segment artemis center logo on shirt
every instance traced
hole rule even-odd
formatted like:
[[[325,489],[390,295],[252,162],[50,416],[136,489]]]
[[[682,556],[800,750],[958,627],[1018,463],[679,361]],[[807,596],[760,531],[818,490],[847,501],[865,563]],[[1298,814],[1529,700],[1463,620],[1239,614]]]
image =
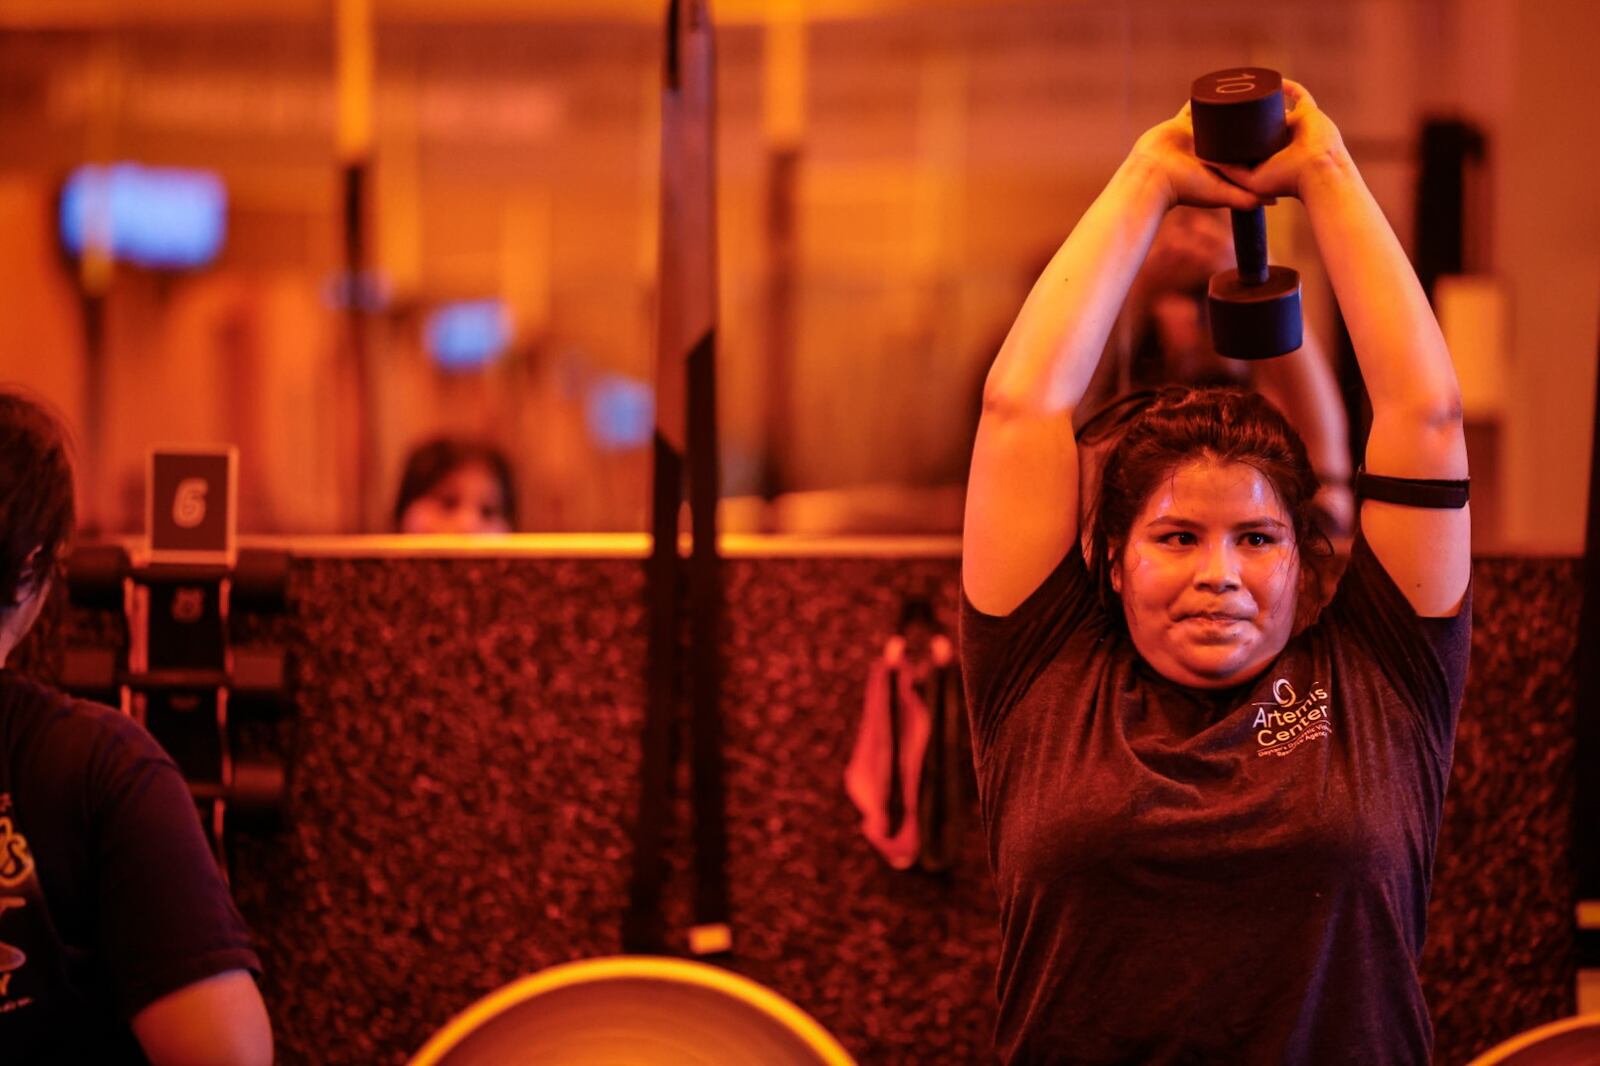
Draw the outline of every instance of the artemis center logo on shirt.
[[[1272,683],[1272,702],[1254,702],[1255,715],[1252,726],[1259,756],[1286,756],[1308,741],[1330,737],[1333,731],[1329,708],[1330,698],[1328,691],[1320,682],[1313,682],[1304,697],[1299,696],[1288,679],[1280,677]]]

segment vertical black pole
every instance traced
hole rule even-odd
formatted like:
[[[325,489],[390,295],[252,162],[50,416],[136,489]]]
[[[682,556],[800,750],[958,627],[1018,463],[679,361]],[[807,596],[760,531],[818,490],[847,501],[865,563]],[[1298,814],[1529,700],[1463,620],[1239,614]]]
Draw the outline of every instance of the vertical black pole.
[[[632,878],[622,937],[624,951],[658,953],[667,949],[661,905],[667,870],[664,853],[674,805],[675,738],[683,723],[684,681],[689,683],[696,887],[690,948],[699,955],[725,950],[728,944],[719,698],[721,594],[716,518],[718,487],[715,381],[715,324],[716,306],[712,28],[705,0],[669,0],[663,97],[659,295],[651,554],[646,569],[648,630],[645,715]],[[686,574],[678,550],[678,521],[687,473],[694,549]],[[689,608],[687,655],[682,641],[685,592]]]
[[[767,230],[770,270],[768,285],[764,343],[768,376],[764,394],[766,408],[763,420],[765,435],[761,456],[758,490],[763,499],[770,502],[791,486],[792,435],[790,409],[792,402],[794,296],[797,254],[795,213],[799,173],[799,149],[787,146],[769,152],[767,188]]]
[[[726,825],[720,705],[722,622],[722,583],[718,544],[717,505],[720,485],[716,429],[715,328],[706,333],[689,357],[688,432],[691,512],[693,540],[688,579],[691,714],[695,881],[691,951],[698,955],[721,954],[731,949],[726,871]]]
[[[1419,137],[1419,174],[1416,186],[1414,260],[1419,280],[1430,299],[1439,276],[1464,273],[1473,266],[1467,262],[1468,237],[1479,222],[1468,215],[1467,186],[1469,166],[1484,159],[1487,139],[1474,125],[1458,120],[1431,119],[1424,122]]]
[[[1600,775],[1584,770],[1600,763],[1600,670],[1600,380],[1597,380],[1592,444],[1586,546],[1583,577],[1584,594],[1578,631],[1576,673],[1574,856],[1577,875],[1577,898],[1581,905],[1578,938],[1580,967],[1600,969],[1600,921],[1593,921],[1587,912],[1600,907],[1600,794]]]
[[[336,143],[341,164],[342,222],[345,267],[346,355],[343,377],[351,407],[346,412],[348,426],[346,440],[354,456],[342,465],[341,474],[354,476],[354,504],[344,517],[348,527],[358,532],[369,528],[377,513],[376,486],[377,438],[373,393],[372,346],[368,323],[373,295],[368,279],[370,248],[368,208],[373,147],[372,89],[374,74],[373,0],[335,0],[331,10],[334,18],[337,98]]]
[[[106,402],[107,380],[109,372],[106,344],[106,295],[87,286],[80,277],[80,302],[84,326],[85,360],[82,398],[83,404],[83,421],[79,431],[83,461],[77,474],[88,502],[86,520],[79,523],[79,536],[91,536],[106,528],[115,528],[116,508],[107,510],[102,492],[105,480],[100,473],[109,466],[104,448],[109,413]]]
[[[686,295],[695,311],[685,366],[687,395],[686,420],[692,548],[688,572],[690,744],[694,830],[694,892],[689,947],[695,955],[723,954],[731,949],[726,868],[726,838],[722,724],[720,706],[723,595],[718,539],[717,507],[720,496],[719,442],[717,433],[716,340],[717,304],[715,162],[715,81],[713,31],[707,0],[686,0],[679,62],[687,135],[687,170],[692,224],[684,254],[695,257],[687,276],[694,287]]]
[[[366,195],[369,164],[363,159],[345,163],[342,171],[343,213],[343,237],[345,257],[345,286],[348,367],[354,408],[348,413],[354,425],[352,436],[356,452],[354,464],[356,488],[353,520],[355,532],[364,531],[374,505],[376,452],[373,414],[371,408],[371,365],[367,329],[368,307]]]

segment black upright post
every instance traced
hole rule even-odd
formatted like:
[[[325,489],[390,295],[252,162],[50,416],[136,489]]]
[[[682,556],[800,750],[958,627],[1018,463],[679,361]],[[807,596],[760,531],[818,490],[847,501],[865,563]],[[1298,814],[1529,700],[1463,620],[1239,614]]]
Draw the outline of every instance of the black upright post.
[[[758,494],[769,503],[793,485],[791,413],[794,357],[795,285],[798,272],[796,205],[800,175],[800,153],[798,147],[786,146],[771,151],[768,160],[766,226],[770,268],[768,280],[764,345],[767,373],[764,395],[765,409],[762,420],[765,433],[758,471]]]
[[[1487,145],[1485,135],[1472,124],[1454,119],[1431,119],[1424,122],[1419,137],[1415,211],[1414,266],[1424,290],[1431,300],[1438,277],[1467,272],[1474,265],[1468,262],[1468,236],[1481,223],[1469,216],[1467,188],[1469,167],[1484,161]]]
[[[366,209],[369,165],[364,158],[345,162],[342,170],[343,202],[342,221],[345,267],[345,281],[342,295],[345,303],[349,378],[353,407],[347,414],[353,422],[355,493],[356,501],[352,518],[355,532],[366,529],[375,504],[376,480],[376,434],[371,406],[372,386],[371,357],[367,325],[371,298],[368,270],[368,232]]]
[[[83,420],[80,428],[83,463],[78,475],[88,502],[86,519],[78,526],[78,536],[90,539],[106,527],[115,528],[116,511],[106,507],[102,492],[105,481],[100,472],[110,467],[104,446],[108,416],[107,383],[109,371],[106,341],[107,298],[103,290],[92,289],[80,281],[80,301],[84,329],[85,361],[83,384]]]
[[[661,902],[668,869],[665,855],[676,797],[673,785],[681,730],[687,725],[691,760],[695,890],[688,949],[697,954],[719,953],[729,948],[720,711],[721,578],[717,544],[716,504],[719,495],[715,386],[716,297],[712,27],[705,0],[671,0],[668,6],[663,102],[659,298],[651,553],[645,570],[648,620],[645,708],[633,871],[621,935],[625,952],[664,953],[668,947]],[[687,474],[693,548],[686,570],[678,549],[678,532]],[[688,606],[687,647],[684,641],[684,605]],[[683,713],[686,681],[690,713]]]
[[[689,948],[696,955],[723,954],[731,948],[726,870],[726,834],[722,726],[720,710],[722,616],[722,580],[718,545],[717,504],[720,493],[716,426],[715,329],[705,334],[688,359],[688,428],[692,549],[688,575],[689,635],[689,677],[694,834],[694,893]]]
[[[1578,900],[1589,905],[1580,907],[1579,935],[1580,966],[1600,969],[1600,920],[1590,919],[1588,911],[1600,908],[1600,802],[1600,775],[1584,770],[1600,764],[1600,380],[1597,380],[1591,457],[1586,546],[1583,576],[1584,594],[1579,623],[1576,670],[1575,773],[1574,846]]]

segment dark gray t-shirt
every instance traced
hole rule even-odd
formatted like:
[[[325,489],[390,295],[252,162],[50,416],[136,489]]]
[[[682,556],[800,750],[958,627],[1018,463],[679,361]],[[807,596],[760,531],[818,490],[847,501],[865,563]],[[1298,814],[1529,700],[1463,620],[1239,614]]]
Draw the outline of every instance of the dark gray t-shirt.
[[[963,600],[961,640],[981,801],[1002,921],[996,1048],[1007,1063],[1428,1063],[1432,1030],[1417,978],[1432,867],[1470,644],[1470,594],[1455,618],[1421,620],[1360,538],[1333,602],[1255,681],[1235,689],[1207,694],[1168,682],[1148,667],[1095,601],[1080,553],[1074,552],[1010,616],[988,616]]]

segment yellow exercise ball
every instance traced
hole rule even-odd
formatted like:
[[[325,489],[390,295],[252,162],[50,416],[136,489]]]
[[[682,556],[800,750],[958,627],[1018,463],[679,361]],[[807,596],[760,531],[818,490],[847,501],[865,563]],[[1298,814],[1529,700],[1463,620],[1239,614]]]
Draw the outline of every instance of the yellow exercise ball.
[[[484,997],[451,1020],[416,1053],[409,1066],[819,1066],[856,1066],[853,1058],[815,1020],[784,997],[738,974],[699,962],[655,956],[617,956],[566,963],[520,979]]]
[[[1596,1066],[1600,1061],[1600,1014],[1590,1013],[1560,1020],[1534,1028],[1507,1040],[1472,1060],[1469,1066]]]

